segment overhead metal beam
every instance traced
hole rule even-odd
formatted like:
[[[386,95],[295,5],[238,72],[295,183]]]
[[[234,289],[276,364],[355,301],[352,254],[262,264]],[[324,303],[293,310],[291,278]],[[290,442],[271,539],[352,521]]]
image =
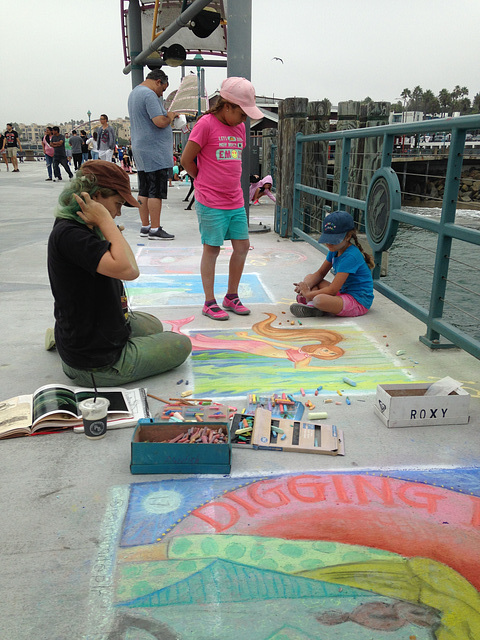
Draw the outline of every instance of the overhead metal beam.
[[[195,16],[211,2],[211,0],[195,0],[190,6],[177,17],[175,21],[170,24],[162,33],[149,44],[147,48],[143,50],[133,59],[133,55],[130,63],[122,70],[126,76],[131,70],[133,65],[144,65],[150,54],[156,51],[170,38],[182,28],[186,26]]]
[[[200,60],[190,59],[182,63],[181,67],[227,67],[227,59],[211,60]],[[167,66],[165,62],[159,58],[155,58],[151,59],[147,59],[147,64],[152,67],[158,67]]]

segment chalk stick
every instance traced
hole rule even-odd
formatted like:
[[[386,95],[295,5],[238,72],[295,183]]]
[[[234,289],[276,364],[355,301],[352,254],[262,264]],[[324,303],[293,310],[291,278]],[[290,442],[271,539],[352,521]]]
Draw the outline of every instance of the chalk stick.
[[[252,431],[252,427],[248,427],[244,428],[241,428],[236,430],[235,433],[237,435],[247,433]]]
[[[320,420],[327,419],[329,415],[325,412],[310,412],[312,413],[308,413],[308,420]]]
[[[357,386],[357,383],[353,380],[347,377],[344,377],[342,381],[349,385],[355,387]]]
[[[278,433],[282,434],[284,433],[283,429],[276,427],[272,425],[271,426],[271,430],[275,432],[273,433]]]

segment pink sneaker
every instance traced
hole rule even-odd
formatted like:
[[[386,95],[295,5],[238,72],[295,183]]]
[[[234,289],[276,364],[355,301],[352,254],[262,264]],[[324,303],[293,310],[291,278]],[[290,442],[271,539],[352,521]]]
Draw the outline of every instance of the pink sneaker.
[[[306,305],[307,303],[307,301],[305,297],[299,294],[296,296],[296,300],[298,303]]]
[[[209,306],[205,304],[202,311],[202,314],[210,318],[215,320],[224,321],[229,319],[229,315],[218,306],[217,304],[213,304]]]
[[[223,308],[233,312],[239,315],[246,315],[250,314],[250,309],[246,308],[241,302],[239,298],[237,297],[231,300],[229,298],[225,297],[222,304]]]

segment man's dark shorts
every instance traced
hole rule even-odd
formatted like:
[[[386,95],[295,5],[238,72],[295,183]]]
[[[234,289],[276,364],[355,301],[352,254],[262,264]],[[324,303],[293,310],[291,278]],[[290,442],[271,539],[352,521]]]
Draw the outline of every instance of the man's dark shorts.
[[[167,199],[168,187],[168,173],[169,169],[167,168],[151,172],[138,171],[138,194],[142,197],[160,199]]]

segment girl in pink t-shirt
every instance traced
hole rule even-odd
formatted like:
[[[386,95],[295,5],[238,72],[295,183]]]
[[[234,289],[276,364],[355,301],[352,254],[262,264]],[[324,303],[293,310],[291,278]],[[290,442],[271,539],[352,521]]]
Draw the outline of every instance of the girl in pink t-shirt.
[[[247,117],[258,119],[264,116],[255,105],[255,91],[251,83],[244,78],[229,77],[222,84],[219,101],[194,125],[180,162],[195,182],[195,193],[196,209],[203,247],[203,252],[200,269],[205,296],[205,302],[202,314],[216,320],[228,320],[229,316],[216,302],[214,288],[216,260],[224,240],[230,239],[233,250],[229,265],[228,289],[222,304],[223,308],[240,315],[247,315],[251,311],[240,302],[238,289],[249,247],[248,225],[241,185],[242,165],[242,155],[246,140],[244,123]]]

